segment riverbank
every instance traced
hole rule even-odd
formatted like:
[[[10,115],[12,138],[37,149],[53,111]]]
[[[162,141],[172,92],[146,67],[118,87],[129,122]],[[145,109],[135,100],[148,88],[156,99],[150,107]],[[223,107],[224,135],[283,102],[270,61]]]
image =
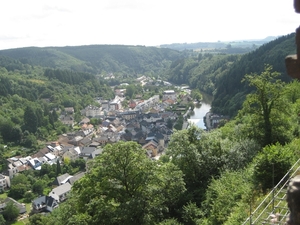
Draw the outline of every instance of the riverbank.
[[[210,112],[211,106],[209,103],[203,102],[202,102],[200,106],[201,107],[195,107],[193,111],[194,112],[187,121],[187,124],[192,123],[190,124],[194,124],[200,128],[205,130],[207,129],[206,124],[205,126],[206,121],[204,121],[204,119],[207,113]]]
[[[209,111],[210,112],[207,112],[203,118],[206,128],[207,131],[208,129],[208,131],[212,129],[211,121],[210,117],[211,119],[211,114],[213,114]]]

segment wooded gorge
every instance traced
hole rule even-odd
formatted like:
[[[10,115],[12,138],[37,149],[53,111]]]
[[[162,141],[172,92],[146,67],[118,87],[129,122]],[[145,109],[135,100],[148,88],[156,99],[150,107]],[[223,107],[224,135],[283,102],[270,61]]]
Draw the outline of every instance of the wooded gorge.
[[[250,214],[251,207],[255,208],[264,197],[300,157],[300,118],[300,85],[298,81],[290,79],[286,73],[284,57],[296,51],[294,42],[295,34],[289,34],[263,45],[255,50],[245,54],[210,53],[197,51],[176,51],[172,49],[137,46],[95,46],[28,48],[5,50],[0,51],[0,162],[3,170],[6,165],[5,158],[13,156],[3,146],[16,149],[13,155],[24,155],[35,151],[46,142],[56,140],[57,135],[71,131],[71,127],[63,125],[58,119],[58,112],[67,107],[74,107],[76,123],[80,121],[80,112],[86,105],[96,104],[94,98],[113,99],[114,93],[111,84],[118,85],[126,81],[131,85],[136,84],[136,78],[144,75],[159,81],[164,80],[176,85],[188,85],[192,88],[213,95],[212,111],[232,117],[222,126],[208,132],[193,126],[187,129],[174,131],[165,153],[157,161],[149,159],[140,145],[134,142],[120,142],[106,145],[102,153],[89,163],[86,175],[73,185],[69,199],[47,216],[36,214],[29,217],[29,224],[60,225],[89,224],[170,224],[234,225],[242,224]],[[143,92],[143,87],[139,87],[138,91]],[[38,178],[43,180],[44,173]]]

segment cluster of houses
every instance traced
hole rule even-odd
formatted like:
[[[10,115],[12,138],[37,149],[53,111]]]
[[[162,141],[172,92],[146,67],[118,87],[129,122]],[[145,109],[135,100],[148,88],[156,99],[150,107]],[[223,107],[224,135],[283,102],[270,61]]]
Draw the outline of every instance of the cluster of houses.
[[[32,209],[33,213],[47,212],[51,212],[56,208],[58,207],[60,203],[66,200],[71,190],[73,184],[82,177],[84,176],[84,175],[83,171],[73,176],[68,174],[68,173],[62,175],[56,178],[52,185],[56,186],[50,192],[48,196],[44,195],[37,198],[32,201]]]
[[[64,134],[65,143],[54,142],[50,143],[34,155],[23,157],[12,157],[8,159],[8,169],[0,175],[0,188],[5,189],[11,186],[10,181],[16,174],[28,169],[40,170],[42,165],[46,163],[50,165],[63,162],[67,158],[72,161],[81,158],[87,160],[92,159],[102,153],[102,147],[109,143],[115,143],[119,141],[134,141],[140,144],[149,157],[155,157],[161,153],[167,146],[172,134],[172,127],[167,126],[168,120],[175,121],[178,114],[164,110],[169,104],[167,100],[176,101],[176,93],[173,91],[165,91],[163,101],[161,103],[158,94],[145,101],[136,101],[134,108],[123,109],[121,104],[122,98],[117,96],[114,100],[110,101],[101,100],[101,107],[90,105],[80,112],[84,117],[79,124],[81,129],[80,130]],[[32,205],[33,212],[50,212],[66,199],[74,182],[83,176],[84,172],[75,176],[65,174],[57,178],[51,191],[48,196],[41,196],[33,200]],[[74,115],[74,109],[71,107],[65,109],[61,114],[60,119],[63,123],[71,126],[75,126]],[[101,119],[102,123],[95,128],[90,122],[91,117]],[[24,213],[24,208],[20,203],[20,213]]]
[[[150,157],[154,157],[165,149],[172,133],[172,127],[168,127],[167,124],[168,120],[175,121],[177,118],[177,114],[169,111],[164,111],[168,106],[176,101],[176,93],[172,90],[168,90],[163,92],[163,101],[160,101],[159,95],[155,95],[147,100],[132,100],[128,108],[124,109],[121,104],[122,98],[116,95],[115,99],[111,101],[101,100],[101,107],[89,105],[80,112],[85,117],[79,124],[82,130],[66,134],[68,138],[68,143],[77,146],[86,146],[98,148],[108,143],[114,143],[121,140],[126,141],[134,141],[140,144],[144,148],[146,149]],[[97,118],[102,120],[102,123],[96,127],[90,124],[90,118]],[[72,159],[78,155],[73,148],[66,153]],[[75,111],[68,107],[66,114],[72,115]]]
[[[58,207],[60,203],[66,200],[71,190],[73,184],[82,177],[84,176],[84,171],[73,176],[72,176],[67,173],[60,176],[56,178],[52,185],[56,186],[49,192],[49,195],[44,195],[34,199],[31,204],[32,210],[31,214],[32,213],[51,212],[56,208]],[[13,202],[13,203],[19,210],[19,214],[25,214],[27,211],[25,205],[25,204],[20,203],[12,198],[9,197],[0,202],[0,214],[2,210],[3,211],[9,202]]]

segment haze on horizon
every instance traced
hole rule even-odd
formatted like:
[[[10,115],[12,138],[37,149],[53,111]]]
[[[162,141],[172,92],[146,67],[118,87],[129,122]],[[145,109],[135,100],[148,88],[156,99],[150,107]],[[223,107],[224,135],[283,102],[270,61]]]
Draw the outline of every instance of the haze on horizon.
[[[291,33],[300,25],[300,15],[294,12],[293,0],[254,0],[250,1],[232,0],[216,0],[212,1],[202,0],[102,0],[79,1],[75,0],[26,0],[2,1],[0,9],[0,19],[2,23],[0,35],[0,49],[6,49],[33,46],[41,47],[50,46],[72,46],[98,44],[112,44],[135,45],[157,46],[162,44],[208,42],[241,40],[258,39],[263,39],[269,36],[279,36]]]

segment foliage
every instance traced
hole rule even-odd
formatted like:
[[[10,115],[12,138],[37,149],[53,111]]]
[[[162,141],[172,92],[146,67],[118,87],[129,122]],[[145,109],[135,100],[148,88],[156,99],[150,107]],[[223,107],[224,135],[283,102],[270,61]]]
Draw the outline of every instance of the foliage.
[[[0,216],[0,225],[6,225],[6,222],[2,214]]]
[[[238,205],[240,201],[248,197],[247,195],[251,192],[251,184],[252,183],[248,182],[250,178],[248,174],[242,171],[224,171],[219,179],[213,179],[209,185],[206,192],[206,198],[204,202],[203,207],[207,212],[208,224],[219,225],[223,224],[231,214],[234,207]]]
[[[203,198],[203,194],[206,186],[210,177],[216,175],[214,172],[209,169],[208,165],[212,166],[212,163],[208,161],[207,153],[203,151],[200,145],[200,140],[204,134],[200,129],[195,127],[188,128],[190,129],[175,132],[172,136],[172,138],[168,146],[168,149],[166,153],[170,158],[172,163],[179,167],[185,175],[184,178],[189,195],[186,195],[184,202],[195,201],[199,206]]]
[[[209,54],[205,54],[201,57],[200,61],[198,56],[198,58],[190,57],[173,61],[168,72],[169,81],[179,85],[184,84],[188,85],[194,89],[196,88],[205,92],[212,95],[216,89],[215,84],[218,79],[229,69],[232,63],[238,60],[239,56],[231,55],[219,54],[215,55]]]
[[[4,209],[2,214],[5,220],[8,221],[12,221],[16,220],[19,214],[19,210],[14,204],[12,201],[9,201],[6,205],[6,207]]]
[[[203,212],[197,206],[195,203],[189,202],[187,205],[183,206],[183,220],[185,224],[195,225],[199,224],[199,221],[202,216],[203,216]]]
[[[45,187],[44,182],[41,180],[37,180],[32,186],[32,192],[37,194],[38,195],[42,195],[43,193],[43,191]]]
[[[78,73],[66,70],[58,70],[45,69],[38,67],[30,67],[15,60],[13,61],[16,65],[22,65],[26,71],[20,70],[13,70],[9,72],[1,67],[0,81],[0,133],[5,143],[11,142],[14,145],[22,145],[27,148],[36,149],[38,141],[43,141],[52,140],[58,135],[71,129],[58,121],[59,113],[66,107],[74,107],[75,111],[75,119],[80,120],[80,110],[87,105],[95,102],[94,97],[100,97],[111,99],[114,95],[112,89],[106,85],[103,79],[96,78],[95,75]],[[68,81],[64,76],[68,77],[72,81]]]
[[[9,191],[8,196],[13,198],[15,199],[19,199],[23,198],[25,194],[30,188],[30,184],[28,178],[23,174],[18,174],[12,178],[11,183],[11,187]]]
[[[216,90],[212,104],[212,112],[233,116],[237,114],[238,110],[240,110],[247,94],[248,94],[254,89],[241,82],[245,74],[257,73],[259,74],[263,72],[266,64],[272,65],[275,71],[279,72],[281,74],[280,79],[286,82],[291,80],[289,76],[287,76],[284,60],[285,57],[290,54],[294,54],[296,48],[294,43],[295,35],[294,33],[280,37],[275,40],[263,45],[258,49],[242,56],[240,60],[233,63],[230,67],[215,83]]]
[[[158,166],[152,161],[147,158],[143,149],[133,142],[119,142],[114,145],[106,145],[104,151],[93,163],[93,167],[87,175],[74,185],[73,190],[73,196],[77,199],[76,206],[77,216],[83,215],[87,215],[91,224],[97,224],[101,223],[110,224],[120,223],[125,224],[151,224],[155,221],[160,221],[165,218],[168,218],[171,209],[177,198],[184,190],[184,185],[181,171],[171,164],[165,164]]]
[[[89,224],[202,224],[207,225],[230,224],[241,224],[249,213],[249,203],[257,205],[263,194],[272,188],[273,168],[275,184],[299,157],[300,117],[300,87],[297,81],[286,84],[273,78],[278,74],[261,63],[266,61],[281,73],[281,80],[286,81],[282,60],[292,49],[294,35],[288,35],[265,45],[253,52],[242,56],[220,54],[196,53],[189,51],[181,52],[137,46],[92,46],[56,48],[30,48],[0,51],[0,55],[5,53],[15,59],[0,56],[0,131],[2,143],[9,147],[0,149],[0,160],[4,169],[6,157],[18,153],[24,155],[36,148],[39,142],[55,139],[57,134],[68,132],[71,128],[60,123],[59,118],[65,107],[75,107],[75,121],[80,121],[80,110],[90,104],[95,104],[95,98],[110,99],[115,95],[108,83],[118,85],[122,82],[128,82],[127,99],[143,92],[143,99],[161,92],[162,88],[155,85],[162,83],[156,77],[162,78],[167,75],[171,81],[180,84],[184,83],[212,94],[216,94],[212,110],[233,115],[243,106],[238,116],[225,124],[219,129],[206,132],[195,127],[180,131],[184,117],[180,116],[174,127],[179,130],[172,135],[166,153],[157,162],[147,158],[145,150],[135,143],[123,142],[106,146],[103,153],[92,161],[85,176],[73,186],[71,197],[48,216],[33,215],[28,221],[32,224],[58,225]],[[54,178],[61,173],[73,174],[85,168],[85,161],[81,159],[74,161],[66,158],[63,164],[51,165],[43,164],[40,171],[24,171],[24,174],[13,178],[9,195],[28,203],[35,195],[49,193]],[[145,74],[155,81],[144,86],[135,85],[136,78]],[[200,100],[199,90],[192,90],[192,98]],[[190,107],[191,101],[185,104],[179,103],[178,108]],[[96,126],[102,121],[92,118],[91,123]],[[173,123],[169,119],[168,126],[172,127]],[[240,83],[245,73],[245,82]],[[28,147],[23,150],[19,145]],[[228,51],[234,47],[227,46]]]
[[[76,71],[63,70],[55,69],[57,70],[51,69],[46,69],[44,73],[44,76],[51,80],[54,79],[56,79],[64,83],[72,85],[79,84],[86,82],[86,81],[95,79],[95,76],[91,74],[86,73],[74,72]]]
[[[182,55],[180,52],[166,48],[162,48],[138,46],[106,45],[89,45],[91,46],[63,47],[52,47],[42,48],[32,47],[17,49],[0,50],[0,55],[3,56],[10,57],[18,61],[19,63],[7,68],[19,69],[23,69],[22,65],[20,62],[34,66],[39,66],[57,69],[97,74],[120,73],[122,78],[125,77],[140,74],[147,74],[156,76],[163,73],[165,69],[169,66],[171,61],[176,59]],[[2,59],[11,62],[9,58],[4,58]]]
[[[24,202],[27,203],[31,203],[32,201],[35,197],[35,195],[31,192],[29,191],[25,193],[24,196]]]
[[[194,89],[193,91],[192,89],[191,96],[192,98],[198,101],[201,101],[202,99],[202,95],[200,91],[196,89]]]
[[[182,115],[180,115],[177,119],[174,126],[174,129],[179,130],[181,130],[183,126],[184,120]]]
[[[188,52],[194,50],[201,50],[199,55],[202,55],[204,51],[205,52],[225,52],[233,54],[245,53],[254,49],[258,46],[260,46],[273,39],[275,37],[269,37],[262,40],[251,40],[243,41],[245,40],[238,41],[222,42],[224,41],[212,42],[208,42],[186,43],[176,43],[160,45],[160,47],[169,48],[181,51],[184,51]]]
[[[163,220],[163,221],[158,224],[160,225],[182,225],[182,223],[178,222],[176,219],[172,218],[173,219],[169,219]]]
[[[255,184],[259,187],[264,191],[265,191],[273,187],[273,185],[277,184],[288,171],[291,167],[297,160],[293,151],[292,152],[289,146],[285,147],[279,144],[274,145],[265,147],[261,153],[257,155],[254,162],[255,164],[255,168],[254,172],[253,177]]]
[[[279,76],[279,72],[272,72],[272,67],[267,65],[266,64],[265,71],[259,75],[255,74],[249,75],[245,75],[245,80],[249,82],[249,85],[255,87],[255,92],[248,95],[243,105],[243,108],[240,112],[240,116],[247,115],[251,114],[250,121],[247,123],[251,123],[251,127],[248,127],[253,130],[247,132],[251,138],[254,138],[263,146],[276,143],[277,142],[284,143],[289,141],[290,136],[288,136],[288,132],[282,133],[283,130],[289,130],[288,128],[289,122],[285,117],[288,112],[286,106],[286,101],[282,95],[283,85],[282,81],[275,78]]]
[[[44,216],[41,214],[34,214],[30,216],[29,219],[29,224],[34,225],[43,225],[45,224],[44,220]]]

